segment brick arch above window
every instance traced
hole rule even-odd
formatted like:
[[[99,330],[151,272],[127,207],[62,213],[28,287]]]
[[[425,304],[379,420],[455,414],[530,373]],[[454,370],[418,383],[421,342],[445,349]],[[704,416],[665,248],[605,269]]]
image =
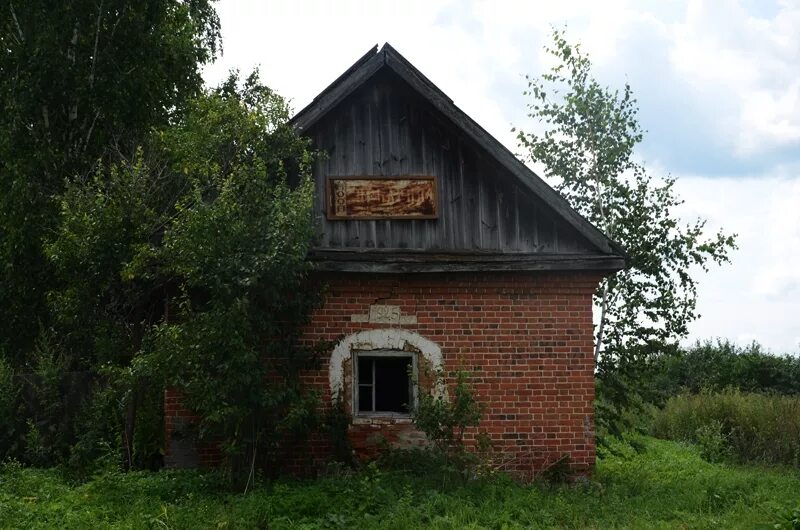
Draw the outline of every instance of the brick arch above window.
[[[442,368],[442,352],[438,344],[414,332],[396,328],[386,328],[361,331],[347,336],[338,343],[331,354],[329,366],[329,380],[332,399],[341,396],[344,389],[344,364],[353,358],[353,353],[380,350],[392,350],[416,353],[424,358],[434,374],[440,372]],[[433,394],[444,395],[445,389],[442,381],[437,381],[431,390]]]

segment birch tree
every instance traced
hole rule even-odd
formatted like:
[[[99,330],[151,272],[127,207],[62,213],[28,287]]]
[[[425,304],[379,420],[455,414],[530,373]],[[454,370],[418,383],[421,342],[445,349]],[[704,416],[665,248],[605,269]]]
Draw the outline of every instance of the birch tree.
[[[729,261],[729,252],[735,248],[735,237],[722,231],[707,235],[705,219],[684,223],[678,217],[675,210],[682,202],[674,187],[674,177],[654,178],[635,156],[635,146],[642,141],[644,132],[637,119],[638,105],[627,82],[621,90],[602,86],[592,75],[592,64],[579,45],[570,45],[562,31],[554,30],[552,44],[544,49],[555,61],[550,70],[538,77],[527,77],[528,116],[543,126],[543,132],[516,131],[519,143],[531,160],[544,165],[546,176],[575,209],[627,250],[627,268],[602,281],[594,297],[597,314],[594,354],[597,365],[600,427],[618,435],[624,427],[619,421],[622,411],[646,392],[637,383],[637,374],[648,356],[668,350],[687,334],[689,323],[697,318],[697,271]]]

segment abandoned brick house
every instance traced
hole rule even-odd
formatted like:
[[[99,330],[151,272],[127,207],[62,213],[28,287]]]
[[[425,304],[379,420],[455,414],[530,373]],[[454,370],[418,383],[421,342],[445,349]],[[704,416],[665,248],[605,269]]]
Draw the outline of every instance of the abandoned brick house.
[[[478,430],[487,432],[496,451],[512,471],[527,477],[567,454],[575,472],[589,471],[595,460],[592,296],[600,279],[624,267],[623,251],[570,207],[566,201],[468,116],[389,44],[369,51],[292,119],[295,127],[329,155],[314,167],[316,189],[315,216],[319,218],[320,238],[310,257],[329,289],[324,306],[314,313],[306,334],[307,341],[328,340],[336,343],[320,372],[306,378],[323,392],[327,402],[340,395],[352,417],[348,435],[357,455],[371,455],[382,441],[404,446],[425,440],[412,424],[408,410],[420,392],[440,392],[443,387],[415,374],[466,369],[475,392],[486,409]],[[166,436],[186,412],[175,395],[166,395]],[[166,463],[178,463],[176,453],[187,450],[174,441]],[[309,447],[305,454],[323,459],[324,448]],[[195,457],[207,464],[214,451],[201,451]]]

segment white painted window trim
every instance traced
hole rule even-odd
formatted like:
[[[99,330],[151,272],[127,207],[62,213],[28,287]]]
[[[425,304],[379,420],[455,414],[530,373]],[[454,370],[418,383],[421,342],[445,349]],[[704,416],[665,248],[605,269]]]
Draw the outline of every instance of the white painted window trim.
[[[442,370],[442,355],[441,348],[435,343],[416,333],[407,330],[395,328],[365,330],[349,335],[340,341],[332,351],[329,363],[329,382],[332,399],[343,397],[344,383],[344,363],[348,360],[355,361],[353,353],[381,350],[403,351],[408,353],[417,352],[428,362],[433,373],[438,375]],[[446,392],[444,382],[438,379],[431,390],[432,395],[445,396]],[[353,385],[357,384],[354,378]]]

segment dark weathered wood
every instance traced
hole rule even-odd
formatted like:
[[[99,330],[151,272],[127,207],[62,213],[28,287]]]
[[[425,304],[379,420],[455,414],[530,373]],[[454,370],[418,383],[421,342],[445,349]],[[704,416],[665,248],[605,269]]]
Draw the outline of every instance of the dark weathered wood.
[[[510,252],[548,252],[557,247],[567,252],[589,252],[597,248],[520,183],[512,174],[393,73],[383,72],[361,86],[308,131],[316,146],[328,152],[327,158],[320,160],[314,170],[318,194],[315,207],[321,230],[319,246],[323,248],[391,248],[400,249],[487,250]],[[327,210],[327,180],[332,176],[364,176],[364,167],[372,167],[376,178],[403,178],[407,173],[437,176],[439,219],[410,221],[377,219],[332,219]]]
[[[537,195],[545,199],[551,207],[604,252],[612,252],[612,244],[605,235],[580,215],[557,193],[514,156],[510,151],[461,110],[434,85],[423,76],[395,50],[387,43],[383,49],[386,56],[386,65],[416,89],[440,111],[460,127],[494,157],[504,165]]]
[[[486,266],[501,270],[536,270],[552,268],[622,268],[624,255],[621,249],[570,208],[566,201],[458,108],[445,95],[387,44],[381,51],[364,57],[295,118],[293,123],[329,156],[317,162],[314,172],[316,183],[315,216],[319,222],[318,250],[410,252],[409,261],[437,263],[444,270],[484,270],[474,262],[435,260],[434,254],[471,253],[477,256],[516,254],[529,257],[485,261]],[[439,212],[438,219],[326,219],[326,176],[368,176],[395,178],[406,176],[436,175]],[[363,270],[349,259],[336,261],[337,270]],[[390,272],[392,263],[381,263],[378,268]],[[586,256],[612,257],[600,261]],[[364,254],[355,254],[361,260],[371,260]],[[412,268],[409,264],[397,266],[404,270]],[[564,254],[565,260],[551,257]]]
[[[384,66],[384,54],[368,52],[368,54],[360,60],[332,84],[292,119],[292,124],[299,130],[304,130],[319,119],[331,108],[337,104],[376,72]]]
[[[382,252],[314,251],[310,256],[317,270],[391,273],[424,272],[488,271],[581,270],[614,271],[624,267],[624,258],[612,255],[514,254],[458,254],[424,253]]]
[[[325,206],[327,220],[376,220],[380,219],[399,220],[408,220],[437,219],[439,210],[436,176],[404,175],[394,177],[363,175],[330,176],[325,177]],[[418,195],[409,194],[407,190],[417,188]],[[350,183],[358,184],[355,188],[346,185]]]

